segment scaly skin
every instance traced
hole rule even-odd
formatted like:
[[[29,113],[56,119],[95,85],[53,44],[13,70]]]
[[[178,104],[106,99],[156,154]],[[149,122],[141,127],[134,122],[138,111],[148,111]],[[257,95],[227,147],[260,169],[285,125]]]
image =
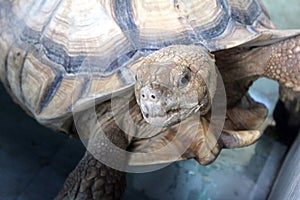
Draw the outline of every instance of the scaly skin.
[[[266,51],[266,52],[270,51],[271,54],[269,59],[268,59],[264,73],[266,77],[276,80],[280,83],[286,87],[291,88],[296,91],[300,91],[300,36],[292,38],[273,44],[274,45],[264,47],[261,51]]]
[[[290,88],[295,91],[300,91],[300,36],[286,39],[276,43],[264,46],[248,48],[249,47],[241,47],[220,51],[215,53],[217,65],[221,73],[226,89],[227,99],[229,107],[234,106],[236,102],[243,97],[248,90],[252,83],[254,81],[258,78],[263,76],[277,81],[284,86]]]
[[[273,44],[272,55],[265,73],[268,74],[270,78],[278,79],[282,84],[279,89],[280,98],[274,111],[274,118],[276,122],[276,131],[281,141],[282,141],[288,145],[291,145],[298,133],[300,126],[300,62],[300,36],[292,38],[274,45]],[[282,110],[280,113],[280,105]]]
[[[126,165],[125,160],[117,156],[113,157],[111,153],[109,153],[109,149],[104,145],[100,144],[106,140],[102,140],[101,134],[104,133],[111,142],[120,148],[125,149],[128,147],[129,140],[121,129],[115,123],[111,110],[110,101],[108,101],[96,107],[97,119],[96,124],[92,116],[93,113],[90,109],[79,114],[76,125],[80,125],[80,127],[76,127],[78,131],[84,131],[84,137],[88,138],[94,134],[99,134],[101,137],[94,137],[89,141],[88,148],[92,153],[87,151],[77,166],[66,180],[62,189],[57,196],[55,200],[83,200],[87,199],[96,200],[111,200],[120,199],[125,189],[125,173],[112,168],[102,163],[92,155],[99,155],[107,157],[111,157],[120,165]],[[94,131],[89,133],[90,127],[97,127],[97,123],[101,125],[101,129],[97,128],[91,130]]]
[[[125,187],[125,173],[116,170],[106,166],[93,157],[89,152],[86,152],[84,156],[77,166],[73,172],[71,172],[66,180],[62,189],[56,198],[56,200],[68,200],[72,199],[81,200],[93,199],[98,200],[111,200],[120,199],[124,191]]]

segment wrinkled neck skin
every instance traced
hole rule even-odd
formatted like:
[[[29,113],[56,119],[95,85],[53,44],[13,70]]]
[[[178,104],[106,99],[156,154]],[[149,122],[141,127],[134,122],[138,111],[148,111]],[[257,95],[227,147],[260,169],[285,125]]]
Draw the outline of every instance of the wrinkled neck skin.
[[[209,110],[211,106],[211,102],[216,89],[216,83],[217,77],[214,57],[202,47],[196,46],[174,45],[162,49],[146,57],[136,64],[140,65],[137,70],[136,78],[135,91],[136,99],[145,120],[152,125],[160,127],[165,127],[173,125],[189,117],[194,114],[205,115]]]

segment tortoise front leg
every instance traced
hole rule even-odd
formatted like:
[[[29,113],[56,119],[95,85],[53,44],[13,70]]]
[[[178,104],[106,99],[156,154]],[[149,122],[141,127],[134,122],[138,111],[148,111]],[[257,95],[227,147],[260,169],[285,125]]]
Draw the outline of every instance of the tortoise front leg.
[[[240,47],[217,52],[215,53],[216,59],[216,63],[222,75],[223,80],[225,84],[228,104],[228,106],[231,106],[241,99],[248,90],[252,83],[254,81],[259,77],[264,76],[277,81],[282,85],[295,91],[300,91],[300,36],[295,36],[266,46]]]
[[[278,133],[280,139],[288,144],[291,144],[298,133],[298,130],[300,126],[299,118],[300,112],[300,36],[296,36],[273,44],[262,48],[261,50],[271,54],[265,65],[264,75],[269,78],[277,80],[281,83],[280,88],[280,99],[277,104],[276,108],[274,112],[274,118],[276,122],[277,133]],[[282,105],[282,112],[279,111],[279,106]]]
[[[103,164],[96,159],[87,151],[75,169],[71,172],[66,180],[62,189],[57,196],[55,200],[80,200],[91,199],[96,200],[105,199],[120,199],[125,189],[125,173],[118,171],[107,166]]]
[[[130,149],[132,152],[151,153],[167,146],[170,151],[159,155],[157,159],[168,162],[193,158],[203,165],[207,165],[213,162],[218,156],[222,148],[235,148],[244,147],[252,144],[260,138],[261,133],[257,128],[265,119],[267,115],[267,108],[261,104],[254,101],[249,95],[245,95],[240,101],[236,103],[234,107],[228,109],[227,108],[224,127],[220,120],[223,117],[211,117],[210,114],[205,116],[193,115],[185,120],[174,126],[163,129],[150,138],[139,139],[138,141],[134,141]],[[130,157],[130,163],[134,164],[149,163],[153,163],[150,156],[150,158],[144,154],[144,157]]]
[[[246,93],[235,105],[234,107],[228,108],[226,114],[226,118],[223,130],[220,138],[221,142],[225,148],[233,148],[242,147],[250,145],[258,140],[262,134],[258,129],[263,123],[267,117],[268,113],[267,108],[262,104],[257,102],[253,99]]]
[[[263,61],[266,59],[264,75],[269,78],[277,80],[286,87],[291,88],[295,91],[300,91],[300,35],[295,37],[286,39],[280,42],[275,43],[271,45],[263,47],[260,51],[261,51],[263,56],[265,54],[270,56],[266,58],[259,58]]]
[[[73,171],[68,177],[65,182],[63,188],[59,193],[55,200],[73,200],[83,199],[81,200],[89,199],[93,200],[108,199],[120,199],[125,189],[125,172],[122,172],[107,166],[93,156],[104,158],[106,160],[110,159],[119,166],[127,166],[127,159],[122,155],[110,153],[111,149],[109,145],[109,142],[121,149],[126,149],[128,145],[128,139],[123,131],[116,125],[110,106],[110,102],[106,102],[97,107],[96,108],[96,115],[92,114],[94,110],[88,110],[78,114],[79,117],[75,119],[77,132],[80,134],[86,134],[80,136],[88,139],[88,149],[82,159]]]
[[[300,35],[274,44],[269,47],[265,47],[266,51],[270,49],[272,53],[267,65],[265,73],[267,77],[272,78],[278,80],[282,84],[280,87],[280,98],[277,104],[276,108],[274,112],[274,118],[276,122],[276,126],[279,137],[282,141],[290,145],[293,141],[298,133],[300,122],[299,118],[300,114]],[[280,112],[280,105],[282,105],[282,112]]]
[[[209,130],[208,127],[213,122],[210,122],[204,118],[201,118],[201,122],[203,129],[201,130],[199,129],[200,133],[197,134],[190,146],[189,150],[192,149],[192,152],[186,157],[194,157],[200,164],[205,165],[209,164],[215,160],[218,156],[222,148],[236,148],[245,147],[250,145],[257,141],[262,135],[259,130],[251,129],[253,130],[247,129],[242,129],[238,130],[230,129],[226,129],[227,122],[226,120],[225,125],[221,132],[213,127]]]
[[[192,153],[188,156],[194,156],[199,163],[204,164],[209,164],[216,159],[222,148],[237,148],[249,146],[255,142],[261,137],[262,133],[257,129],[263,122],[267,116],[267,111],[266,107],[261,104],[254,101],[250,96],[246,94],[242,99],[235,103],[235,106],[227,109],[226,114],[224,125],[221,130],[217,126],[214,121],[211,121],[210,116],[201,117],[200,120],[201,122],[199,127],[198,132],[194,138],[190,149],[193,149]]]

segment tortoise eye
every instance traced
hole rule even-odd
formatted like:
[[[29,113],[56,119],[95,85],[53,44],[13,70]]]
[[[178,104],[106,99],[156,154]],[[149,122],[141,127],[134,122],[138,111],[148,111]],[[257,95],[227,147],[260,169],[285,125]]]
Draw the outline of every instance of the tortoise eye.
[[[188,85],[189,82],[191,77],[190,70],[188,70],[188,72],[187,70],[179,80],[178,85],[180,88],[186,87],[184,86]]]

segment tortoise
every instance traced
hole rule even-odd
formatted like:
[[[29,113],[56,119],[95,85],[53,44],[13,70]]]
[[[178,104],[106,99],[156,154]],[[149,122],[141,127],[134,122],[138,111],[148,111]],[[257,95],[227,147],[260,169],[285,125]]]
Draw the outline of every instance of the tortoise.
[[[257,128],[267,116],[267,110],[263,105],[254,101],[247,92],[253,81],[262,76],[276,80],[281,84],[295,91],[300,91],[300,30],[277,30],[270,20],[266,10],[259,0],[167,1],[168,0],[140,1],[129,0],[101,1],[49,1],[18,0],[14,1],[0,1],[0,45],[1,53],[0,76],[4,85],[15,101],[30,115],[43,125],[71,135],[80,135],[88,150],[78,165],[67,179],[56,199],[119,199],[124,189],[124,171],[128,165],[144,165],[193,158],[202,164],[209,164],[215,160],[222,148],[232,148],[250,145],[258,139],[261,135]],[[137,154],[120,154],[123,149]],[[156,153],[157,149],[169,149],[169,151]]]

